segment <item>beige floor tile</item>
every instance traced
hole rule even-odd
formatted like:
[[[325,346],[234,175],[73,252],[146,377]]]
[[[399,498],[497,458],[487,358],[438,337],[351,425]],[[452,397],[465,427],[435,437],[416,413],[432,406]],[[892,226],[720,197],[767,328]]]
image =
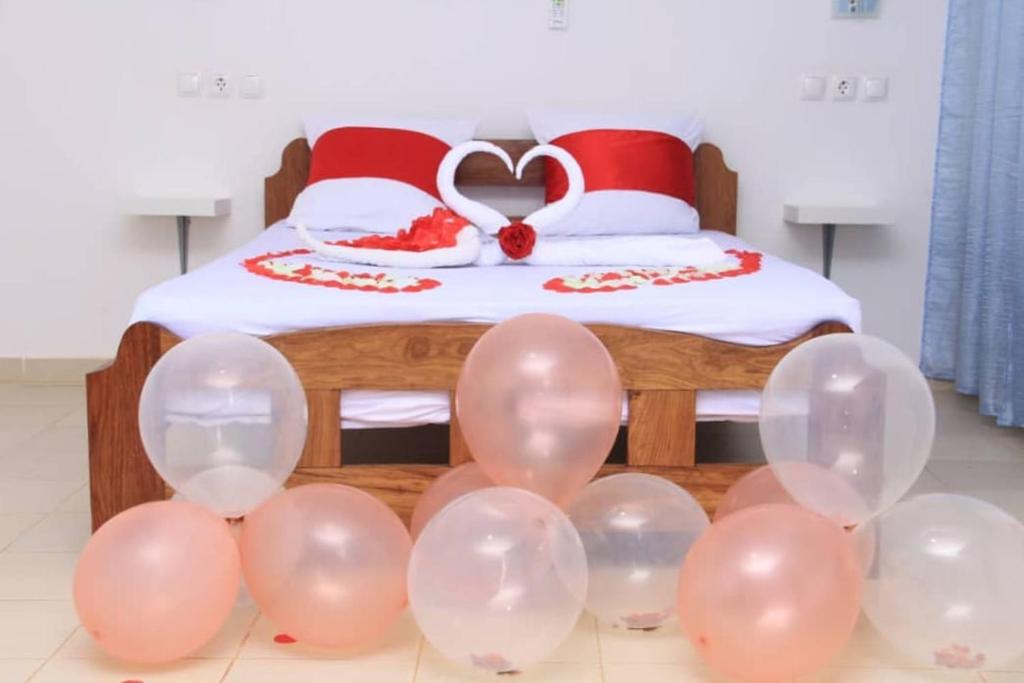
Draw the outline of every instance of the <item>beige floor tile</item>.
[[[86,427],[88,426],[86,405],[82,405],[60,420],[56,423],[55,427]]]
[[[53,659],[47,663],[33,679],[31,683],[120,683],[124,681],[141,681],[145,683],[219,683],[231,662],[229,659],[190,659],[163,666],[142,666],[89,659]],[[290,676],[289,680],[297,681],[301,680]]]
[[[0,384],[0,412],[10,406],[26,405],[31,406],[59,405],[64,406],[77,406],[84,405],[86,401],[85,386],[56,386],[37,384]]]
[[[4,406],[0,412],[0,427],[28,427],[53,425],[59,420],[70,415],[77,406],[62,404],[48,404],[34,405],[18,403]]]
[[[598,628],[601,657],[605,664],[619,663],[674,664],[689,666],[699,666],[701,661],[697,653],[680,631],[678,623],[673,621],[656,631],[646,632],[621,629],[602,624]]]
[[[54,510],[68,499],[82,487],[82,483],[73,481],[16,480],[0,478],[0,514],[37,513],[48,513]]]
[[[90,491],[87,484],[82,486],[73,494],[57,507],[58,512],[81,512],[88,513],[91,511],[90,502]]]
[[[57,454],[71,456],[76,456],[87,459],[88,451],[88,435],[86,427],[60,427],[54,426],[42,430],[22,445],[23,455],[34,455]]]
[[[72,553],[15,553],[9,552],[0,553],[0,601],[39,600],[70,600],[72,579],[77,555]],[[0,610],[5,606],[0,602]]]
[[[190,659],[233,659],[256,618],[256,607],[244,607],[235,610],[214,640],[190,656]],[[85,630],[80,626],[54,656],[59,659],[90,659],[115,663],[104,651],[99,648]]]
[[[281,683],[285,682],[304,683],[411,683],[415,672],[415,662],[365,661],[361,659],[352,661],[336,660],[287,659],[283,660],[261,659],[257,660],[236,660],[223,683]]]
[[[349,652],[326,650],[309,646],[298,642],[282,644],[275,641],[275,637],[285,632],[262,614],[257,620],[239,655],[239,659],[325,659],[348,660],[365,662],[380,661],[416,661],[419,651],[421,635],[412,618],[410,613],[406,612],[401,619],[382,641],[372,645],[365,650],[357,652]]]
[[[78,553],[83,549],[91,534],[90,517],[89,513],[73,513],[55,512],[46,517],[39,523],[19,536],[7,549],[10,552],[32,553],[36,552],[57,553]]]
[[[980,677],[987,683],[1024,683],[1024,672],[983,672]]]
[[[835,659],[833,663],[835,667],[904,668],[910,669],[919,668],[930,668],[928,663],[917,662],[895,648],[885,640],[871,624],[869,620],[862,615],[852,636],[846,647]]]
[[[8,514],[0,515],[0,551],[4,550],[21,535],[36,525],[44,519],[46,515],[29,513],[23,513],[19,514]]]
[[[77,626],[77,617],[71,602],[23,601],[0,602],[0,660],[26,658],[48,658],[61,646]]]
[[[953,672],[930,669],[863,668],[849,668],[847,669],[831,669],[800,679],[800,683],[982,683],[982,679],[977,672]]]
[[[0,681],[7,683],[23,683],[29,680],[32,674],[40,668],[45,663],[45,659],[14,659],[4,660],[0,659]]]
[[[21,447],[45,427],[37,425],[35,426],[10,426],[0,427],[0,459],[16,455],[22,452]],[[0,407],[0,413],[4,409]]]
[[[663,663],[616,663],[604,665],[604,683],[726,683],[725,679],[712,673],[701,666]]]
[[[600,667],[596,661],[584,662],[545,662],[534,665],[517,675],[498,677],[488,673],[473,671],[437,657],[429,657],[423,656],[416,674],[415,683],[456,683],[460,681],[472,682],[510,680],[520,683],[600,683],[602,679]]]
[[[32,480],[83,483],[89,478],[87,457],[82,454],[66,454],[45,451],[37,453],[25,453],[0,459],[0,478],[8,480]]]
[[[939,390],[934,392],[937,416],[935,446],[931,457],[936,460],[962,460],[1024,463],[1024,430],[1003,428],[996,426],[994,419],[978,415],[978,402],[976,398],[960,394],[952,390]]]
[[[975,497],[989,502],[1002,508],[1019,519],[1024,520],[1024,455],[1019,462],[994,462],[967,460],[963,461],[933,461],[928,467],[943,483],[951,491]]]

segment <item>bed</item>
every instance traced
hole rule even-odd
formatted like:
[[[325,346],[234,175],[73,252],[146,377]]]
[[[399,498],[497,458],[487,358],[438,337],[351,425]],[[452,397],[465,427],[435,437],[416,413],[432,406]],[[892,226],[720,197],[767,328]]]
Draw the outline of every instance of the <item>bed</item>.
[[[341,429],[449,422],[449,465],[470,459],[450,403],[461,360],[487,326],[517,313],[541,311],[563,314],[587,324],[604,342],[617,362],[627,394],[622,417],[628,428],[626,467],[655,471],[684,485],[710,509],[729,484],[748,470],[748,466],[698,463],[694,443],[697,419],[750,419],[756,414],[757,394],[775,363],[792,347],[810,337],[858,328],[858,302],[816,274],[761,252],[735,237],[737,178],[714,145],[702,144],[694,155],[701,228],[731,256],[728,262],[705,269],[561,268],[521,266],[419,270],[391,270],[321,262],[301,246],[294,230],[281,224],[308,175],[309,147],[301,138],[285,147],[280,170],[265,183],[265,231],[248,244],[187,275],[162,283],[140,296],[114,362],[87,377],[93,527],[133,504],[165,497],[165,486],[146,461],[136,423],[137,400],[148,371],[160,356],[182,338],[214,329],[230,329],[262,336],[293,362],[309,400],[309,437],[292,483],[335,481],[370,489],[407,518],[416,496],[444,467],[401,464],[342,465]],[[461,185],[501,187],[515,184],[492,158],[471,156],[458,171]],[[529,140],[494,140],[515,159],[535,143]],[[543,164],[529,166],[523,184],[543,185]],[[623,466],[608,465],[603,472],[620,471]]]

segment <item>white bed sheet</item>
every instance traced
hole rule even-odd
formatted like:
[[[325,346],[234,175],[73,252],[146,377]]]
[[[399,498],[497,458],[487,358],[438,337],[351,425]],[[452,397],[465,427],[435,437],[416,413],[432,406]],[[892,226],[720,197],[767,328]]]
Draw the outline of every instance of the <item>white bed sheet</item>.
[[[349,272],[387,272],[400,277],[432,280],[441,284],[421,291],[388,293],[320,286],[273,279],[252,273],[241,263],[256,256],[304,248],[294,230],[277,223],[243,246],[194,271],[152,287],[139,296],[131,320],[157,322],[183,338],[216,330],[233,330],[260,336],[312,328],[364,324],[430,322],[469,322],[494,323],[524,312],[556,313],[586,323],[605,323],[691,333],[742,344],[771,345],[796,337],[822,321],[835,320],[860,329],[860,303],[817,273],[764,253],[759,270],[745,275],[663,286],[644,283],[634,289],[606,292],[566,292],[543,288],[552,279],[620,268],[506,266],[411,270],[394,270],[338,264],[307,254],[281,259]],[[449,400],[444,392],[343,391],[342,407],[343,426],[354,428],[404,426],[448,422]],[[707,391],[698,393],[698,419],[756,420],[758,392]],[[737,237],[714,231],[704,232],[725,250],[758,251]],[[345,239],[345,233],[321,233],[321,239]]]

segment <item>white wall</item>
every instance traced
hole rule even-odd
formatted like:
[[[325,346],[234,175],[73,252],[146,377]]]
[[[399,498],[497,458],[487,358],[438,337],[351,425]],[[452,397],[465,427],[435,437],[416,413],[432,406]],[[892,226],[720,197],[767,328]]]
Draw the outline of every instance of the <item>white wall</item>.
[[[895,207],[896,226],[840,231],[834,273],[837,282],[863,301],[867,331],[885,336],[916,355],[920,330],[945,9],[939,0],[884,0],[881,20],[832,21],[829,0],[572,0],[569,32],[548,32],[544,0],[395,0],[388,2],[321,0],[108,0],[102,2],[0,0],[0,150],[4,169],[0,179],[0,304],[3,310],[0,357],[92,357],[112,355],[137,293],[177,272],[173,220],[121,217],[116,199],[134,189],[220,191],[235,197],[231,218],[193,222],[192,263],[200,264],[251,238],[262,226],[262,179],[276,170],[281,147],[300,132],[300,117],[310,111],[477,114],[482,136],[522,136],[527,132],[524,111],[533,104],[686,110],[705,117],[707,138],[721,146],[740,177],[740,234],[764,249],[817,269],[821,260],[818,230],[783,224],[780,206],[789,197],[867,196]],[[885,104],[800,102],[795,94],[800,73],[884,74],[891,78],[891,97]],[[179,71],[260,73],[268,91],[264,100],[177,98],[174,79]]]

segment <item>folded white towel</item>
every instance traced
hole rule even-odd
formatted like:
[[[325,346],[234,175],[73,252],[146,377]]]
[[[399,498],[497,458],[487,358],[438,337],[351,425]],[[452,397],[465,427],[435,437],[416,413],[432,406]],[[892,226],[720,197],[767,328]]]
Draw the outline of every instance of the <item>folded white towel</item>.
[[[540,266],[628,266],[649,267],[672,266],[701,266],[721,262],[727,258],[725,252],[711,239],[699,236],[665,235],[593,236],[571,236],[559,237],[539,235],[531,254],[525,258],[517,261],[509,261],[497,241],[492,239],[484,241],[475,265],[492,266],[508,262]]]

